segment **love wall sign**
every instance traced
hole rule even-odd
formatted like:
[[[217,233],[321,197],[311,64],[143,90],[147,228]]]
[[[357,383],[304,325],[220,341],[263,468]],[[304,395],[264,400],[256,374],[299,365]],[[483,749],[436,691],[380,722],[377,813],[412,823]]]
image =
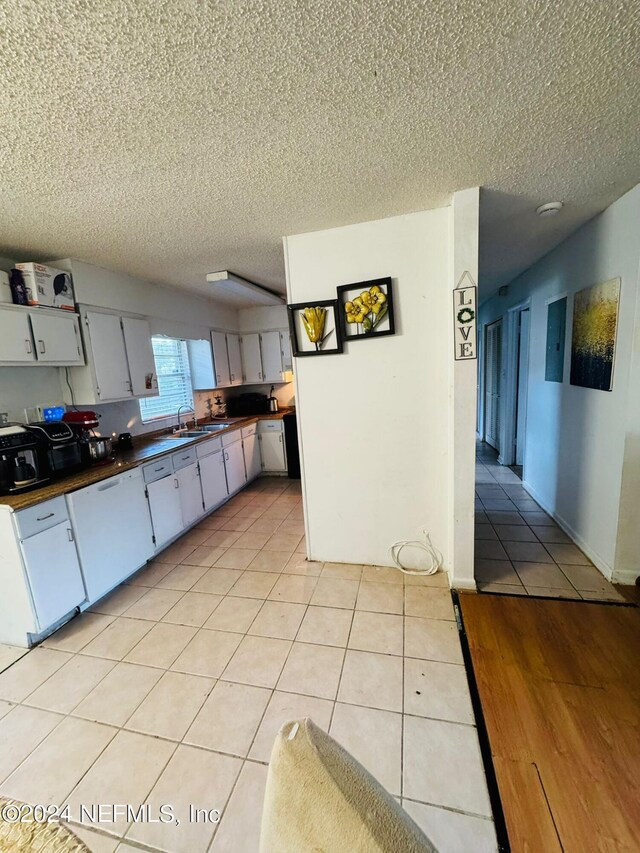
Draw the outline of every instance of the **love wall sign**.
[[[453,292],[454,330],[454,354],[455,360],[471,360],[477,358],[477,320],[476,313],[477,289],[474,281],[469,272],[465,270]]]

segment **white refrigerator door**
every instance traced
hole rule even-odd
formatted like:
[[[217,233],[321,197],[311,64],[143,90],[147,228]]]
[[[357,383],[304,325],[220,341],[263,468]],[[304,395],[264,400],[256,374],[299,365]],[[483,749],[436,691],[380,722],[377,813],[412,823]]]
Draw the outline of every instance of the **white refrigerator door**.
[[[39,627],[41,632],[53,625],[85,600],[85,591],[75,546],[73,542],[70,521],[64,521],[51,528],[22,541],[22,551]]]
[[[94,602],[142,566],[153,554],[152,529],[141,470],[135,469],[71,493],[67,498],[89,602]]]

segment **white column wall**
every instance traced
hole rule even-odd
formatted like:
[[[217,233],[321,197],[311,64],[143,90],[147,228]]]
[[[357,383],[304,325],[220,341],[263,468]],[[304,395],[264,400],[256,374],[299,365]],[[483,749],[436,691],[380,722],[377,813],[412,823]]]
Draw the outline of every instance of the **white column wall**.
[[[397,334],[393,336],[345,343],[344,354],[299,358],[295,362],[296,392],[309,558],[317,560],[392,566],[389,549],[395,541],[422,539],[424,530],[430,531],[434,545],[443,552],[446,567],[451,568],[450,519],[450,378],[452,310],[451,303],[451,208],[443,208],[287,238],[284,242],[289,303],[336,298],[336,286],[391,275],[393,282]]]

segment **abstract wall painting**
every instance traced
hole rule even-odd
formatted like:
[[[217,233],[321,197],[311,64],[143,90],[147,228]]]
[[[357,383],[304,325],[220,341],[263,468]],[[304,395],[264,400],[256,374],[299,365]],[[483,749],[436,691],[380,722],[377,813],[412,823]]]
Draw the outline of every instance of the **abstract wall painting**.
[[[613,373],[620,289],[620,278],[616,278],[579,291],[574,295],[574,305],[570,380],[571,384],[598,390],[611,391],[613,384]]]

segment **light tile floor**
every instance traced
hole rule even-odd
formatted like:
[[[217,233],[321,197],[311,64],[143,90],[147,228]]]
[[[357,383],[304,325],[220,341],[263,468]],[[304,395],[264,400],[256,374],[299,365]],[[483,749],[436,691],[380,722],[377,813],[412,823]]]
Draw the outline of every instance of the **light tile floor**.
[[[479,590],[488,592],[589,600],[626,601],[613,586],[541,507],[535,502],[524,488],[520,476],[513,470],[497,463],[497,452],[487,444],[478,442],[476,453],[475,575]]]
[[[19,660],[8,650],[0,680],[0,792],[33,803],[69,804],[76,822],[81,804],[173,805],[181,825],[133,822],[127,814],[97,825],[84,817],[79,833],[95,853],[142,850],[194,853],[249,853],[257,851],[262,800],[270,752],[277,731],[286,720],[307,715],[327,730],[381,781],[444,852],[496,850],[495,832],[451,599],[445,575],[416,579],[390,569],[306,561],[300,485],[285,479],[261,478],[163,552],[134,577]],[[221,809],[220,824],[188,821],[189,803],[200,809]]]

